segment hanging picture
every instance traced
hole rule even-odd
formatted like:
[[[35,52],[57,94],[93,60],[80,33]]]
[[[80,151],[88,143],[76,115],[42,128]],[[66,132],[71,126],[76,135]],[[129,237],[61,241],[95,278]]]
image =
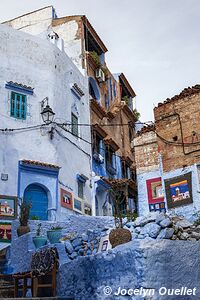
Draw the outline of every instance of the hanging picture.
[[[17,217],[17,197],[11,196],[0,195],[0,219],[16,219]]]
[[[60,191],[61,202],[61,206],[72,210],[73,208],[73,194],[61,188]]]
[[[73,206],[73,210],[79,213],[83,214],[83,200],[81,198],[75,197],[77,198],[74,198]]]
[[[10,243],[11,241],[11,223],[1,222],[0,223],[0,242],[5,242]]]
[[[156,178],[150,179],[146,181],[147,186],[148,202],[149,204],[153,204],[157,203],[162,202],[164,201],[164,197],[163,193],[161,177]]]
[[[165,185],[167,201],[168,208],[173,208],[193,203],[192,192],[192,173],[191,172],[184,174],[184,175],[165,180]]]

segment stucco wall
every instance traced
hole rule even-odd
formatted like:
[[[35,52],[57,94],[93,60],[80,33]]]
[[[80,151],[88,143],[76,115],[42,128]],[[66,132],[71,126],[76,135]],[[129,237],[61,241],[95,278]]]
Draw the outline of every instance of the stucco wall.
[[[58,295],[72,297],[79,300],[86,299],[96,299],[100,300],[109,299],[129,299],[140,300],[144,299],[153,300],[169,299],[170,296],[159,296],[159,290],[162,286],[171,289],[177,289],[182,287],[197,288],[197,296],[188,298],[189,299],[198,299],[200,296],[199,273],[196,267],[200,262],[199,252],[200,246],[199,242],[169,241],[164,240],[155,242],[145,241],[140,242],[132,241],[127,244],[119,246],[114,249],[104,253],[96,254],[95,256],[81,257],[74,261],[62,265],[59,270],[58,277]],[[155,289],[155,293],[151,297],[135,296],[115,296],[114,293],[117,292],[119,287],[122,289],[138,289],[142,287],[148,289]],[[107,285],[113,290],[110,296],[105,296],[104,289]],[[176,299],[175,296],[170,299]]]
[[[0,94],[2,101],[0,112],[1,114],[1,128],[18,128],[42,124],[41,115],[41,102],[45,97],[49,96],[49,104],[55,113],[55,121],[59,123],[67,122],[71,122],[71,111],[76,110],[79,119],[78,123],[89,124],[90,122],[88,88],[87,79],[82,75],[71,61],[67,55],[49,42],[22,32],[12,29],[4,25],[0,25],[0,37],[1,41],[0,50]],[[90,162],[91,148],[90,144],[83,141],[57,127],[56,129],[68,139],[59,136],[54,130],[54,138],[50,140],[48,132],[52,127],[48,126],[42,129],[23,131],[8,133],[1,133],[0,158],[0,173],[4,173],[8,174],[8,181],[1,181],[0,194],[17,196],[18,184],[18,160],[25,159],[33,160],[55,164],[61,166],[59,177],[60,186],[70,191],[77,197],[78,187],[76,177],[77,174],[83,174],[90,179],[91,175],[91,167]],[[23,84],[34,88],[34,95],[27,95],[28,113],[27,119],[23,121],[10,117],[10,90],[5,88],[6,81],[11,81]],[[76,82],[85,94],[80,100],[75,100],[71,92],[71,86]],[[90,127],[79,127],[79,135],[90,143]],[[87,180],[85,187],[85,197],[90,203],[91,199],[91,193],[90,180]],[[59,206],[57,212],[58,219],[63,219],[68,213],[66,209],[62,207],[62,214]],[[53,202],[60,202],[59,195],[57,201],[54,194],[52,193]],[[22,195],[23,190],[18,194]]]

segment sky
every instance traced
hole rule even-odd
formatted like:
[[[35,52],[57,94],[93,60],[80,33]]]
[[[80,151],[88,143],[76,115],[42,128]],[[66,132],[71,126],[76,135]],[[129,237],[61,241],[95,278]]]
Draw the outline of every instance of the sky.
[[[0,22],[4,21],[45,6],[54,5],[59,18],[66,15],[85,14],[109,50],[106,55],[107,64],[112,73],[123,72],[136,93],[136,105],[137,109],[141,114],[141,121],[145,122],[153,119],[153,109],[158,103],[179,93],[186,87],[200,83],[200,1],[198,0],[83,0],[53,0],[55,1],[41,0],[0,0]]]

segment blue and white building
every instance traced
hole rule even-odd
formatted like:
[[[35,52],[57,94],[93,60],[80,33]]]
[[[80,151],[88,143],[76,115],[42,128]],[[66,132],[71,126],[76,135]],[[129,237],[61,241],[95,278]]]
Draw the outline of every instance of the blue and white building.
[[[70,213],[91,214],[91,141],[90,126],[81,127],[78,123],[90,124],[89,98],[87,78],[84,77],[63,50],[63,41],[56,36],[54,32],[50,32],[46,40],[11,28],[5,25],[0,25],[0,37],[1,41],[0,52],[0,97],[1,101],[0,114],[1,118],[0,135],[0,195],[13,196],[30,200],[32,204],[31,215],[43,220],[64,220],[65,216]],[[48,104],[55,114],[53,123],[46,125],[41,117],[41,113]]]

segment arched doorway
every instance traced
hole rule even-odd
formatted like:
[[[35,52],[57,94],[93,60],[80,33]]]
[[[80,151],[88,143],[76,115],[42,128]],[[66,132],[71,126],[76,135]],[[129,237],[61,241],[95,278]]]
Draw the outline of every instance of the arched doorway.
[[[41,220],[47,220],[48,218],[48,211],[47,213],[48,207],[48,198],[47,191],[41,186],[37,184],[31,184],[25,189],[24,194],[24,199],[31,202],[32,203],[32,207],[30,213],[30,218],[34,216],[40,217],[38,218]]]

